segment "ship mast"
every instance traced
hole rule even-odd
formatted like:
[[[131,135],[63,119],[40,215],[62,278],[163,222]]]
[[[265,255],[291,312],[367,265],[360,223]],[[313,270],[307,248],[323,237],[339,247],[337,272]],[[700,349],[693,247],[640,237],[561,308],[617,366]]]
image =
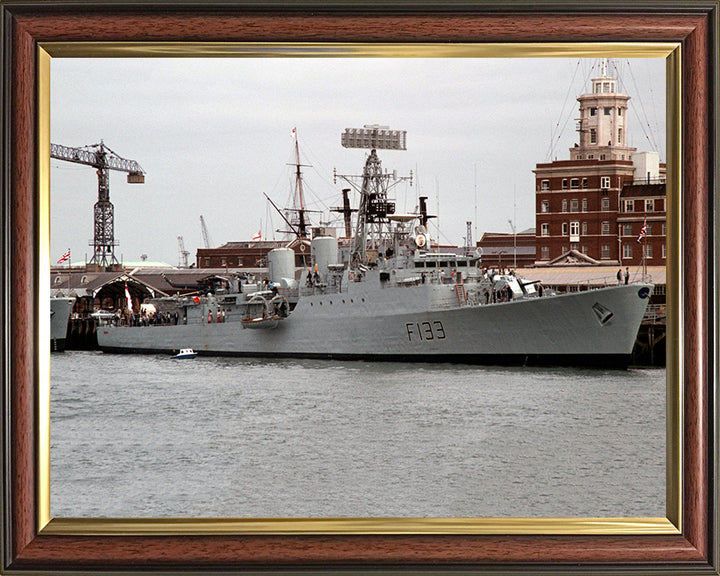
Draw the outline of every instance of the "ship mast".
[[[302,182],[302,177],[298,142],[296,129],[294,128],[292,132],[295,141],[296,163],[295,162],[296,171],[295,194],[299,201],[298,218],[298,223],[297,227],[298,237],[302,239],[307,237],[304,202]]]
[[[387,189],[403,180],[412,180],[412,174],[408,177],[399,177],[394,173],[383,172],[381,162],[377,154],[376,149],[406,150],[406,131],[390,130],[388,126],[366,125],[361,129],[346,128],[341,137],[341,145],[346,148],[362,148],[372,150],[366,160],[362,176],[362,183],[359,190],[360,199],[350,260],[352,267],[368,263],[368,242],[372,243],[371,248],[376,248],[382,243],[384,231],[389,232],[389,216],[395,213],[395,203],[388,201]],[[351,184],[352,176],[340,176]]]

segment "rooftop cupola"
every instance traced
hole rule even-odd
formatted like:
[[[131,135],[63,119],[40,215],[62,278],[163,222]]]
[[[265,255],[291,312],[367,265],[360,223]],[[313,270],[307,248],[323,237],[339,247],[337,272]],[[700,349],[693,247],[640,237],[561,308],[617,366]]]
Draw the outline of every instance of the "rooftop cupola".
[[[600,77],[592,79],[592,92],[595,94],[614,94],[616,91],[616,79],[612,77],[608,76],[608,58],[603,58],[601,66],[601,73]]]
[[[626,121],[629,96],[616,91],[616,79],[608,74],[608,59],[603,59],[600,68],[600,75],[592,79],[592,92],[584,94],[578,97],[580,117],[576,119],[580,142],[570,149],[571,159],[576,160],[594,159],[601,160],[630,160],[632,153],[637,150],[627,146],[627,138]]]

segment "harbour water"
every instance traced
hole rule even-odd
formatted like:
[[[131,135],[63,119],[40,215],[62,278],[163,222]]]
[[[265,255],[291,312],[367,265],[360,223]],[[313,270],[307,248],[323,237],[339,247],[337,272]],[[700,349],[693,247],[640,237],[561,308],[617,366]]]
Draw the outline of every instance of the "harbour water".
[[[555,368],[508,368],[450,365],[218,358],[175,361],[166,356],[116,355],[80,350],[51,355],[51,514],[56,517],[460,517],[665,516],[665,370],[654,368],[623,371]]]

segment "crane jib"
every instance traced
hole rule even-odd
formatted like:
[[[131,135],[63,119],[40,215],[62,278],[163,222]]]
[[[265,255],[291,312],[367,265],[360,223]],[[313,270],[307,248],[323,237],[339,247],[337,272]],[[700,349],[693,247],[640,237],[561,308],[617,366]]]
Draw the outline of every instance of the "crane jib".
[[[106,168],[126,172],[135,179],[131,182],[130,178],[127,180],[132,183],[140,183],[144,182],[144,177],[141,181],[137,177],[143,175],[144,171],[137,161],[122,158],[103,145],[95,145],[91,147],[78,148],[65,146],[57,144],[51,144],[50,156],[53,158],[86,165],[92,166],[96,168]]]

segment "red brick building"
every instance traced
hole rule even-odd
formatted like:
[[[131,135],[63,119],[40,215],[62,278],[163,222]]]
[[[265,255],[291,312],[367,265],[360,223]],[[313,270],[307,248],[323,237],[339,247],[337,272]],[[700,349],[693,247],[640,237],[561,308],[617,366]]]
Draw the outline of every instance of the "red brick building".
[[[477,243],[477,247],[481,250],[483,266],[491,268],[524,268],[532,266],[536,260],[535,239],[535,229],[529,229],[516,234],[508,233],[499,233],[485,232]]]
[[[618,226],[619,247],[622,264],[627,266],[643,264],[643,255],[646,266],[664,266],[666,261],[666,189],[665,184],[635,184],[626,186],[622,190],[620,198],[620,210],[617,218]],[[646,228],[641,236],[642,227]]]
[[[196,257],[196,268],[261,268],[267,266],[267,253],[274,248],[284,247],[288,242],[270,241],[251,241],[249,242],[229,242],[215,248],[202,248],[197,250]]]
[[[573,250],[601,264],[614,265],[636,265],[642,263],[642,249],[633,246],[644,221],[644,211],[652,206],[648,219],[652,233],[648,237],[647,250],[653,253],[653,263],[659,264],[664,251],[665,215],[665,165],[660,163],[656,152],[638,152],[627,144],[626,118],[629,96],[615,92],[616,80],[608,75],[604,64],[601,76],[592,80],[592,92],[579,97],[580,108],[578,121],[579,143],[570,149],[570,159],[536,164],[536,265],[547,265]]]

